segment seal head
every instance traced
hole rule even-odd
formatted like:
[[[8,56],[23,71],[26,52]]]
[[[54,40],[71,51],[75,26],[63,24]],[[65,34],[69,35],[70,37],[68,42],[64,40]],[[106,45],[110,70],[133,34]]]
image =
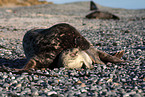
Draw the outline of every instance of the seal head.
[[[90,69],[93,68],[92,63],[92,61],[88,54],[84,51],[83,51],[78,48],[73,48],[65,50],[62,52],[61,53],[59,57],[59,62],[58,60],[59,67],[72,68],[70,69],[79,68],[86,67]]]

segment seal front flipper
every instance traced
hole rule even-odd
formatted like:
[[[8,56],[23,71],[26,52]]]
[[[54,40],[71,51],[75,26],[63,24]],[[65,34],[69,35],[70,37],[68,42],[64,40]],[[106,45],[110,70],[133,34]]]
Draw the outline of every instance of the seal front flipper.
[[[99,64],[105,64],[105,63],[101,61],[99,55],[98,50],[92,47],[89,48],[89,49],[85,51],[90,57],[94,63]]]
[[[13,70],[19,71],[23,71],[27,70],[35,68],[33,69],[37,69],[36,66],[37,62],[33,59],[30,59],[25,65],[22,69],[15,69]]]
[[[30,59],[27,63],[23,69],[25,70],[32,69],[32,68],[37,69],[37,67],[36,67],[38,63],[33,59]]]
[[[91,58],[90,57],[85,51],[82,51],[80,52],[82,57],[83,57],[83,61],[84,65],[90,69],[94,68],[93,67],[92,63],[93,63]]]
[[[93,10],[98,10],[98,8],[94,2],[92,1],[90,1],[90,8],[91,12]]]

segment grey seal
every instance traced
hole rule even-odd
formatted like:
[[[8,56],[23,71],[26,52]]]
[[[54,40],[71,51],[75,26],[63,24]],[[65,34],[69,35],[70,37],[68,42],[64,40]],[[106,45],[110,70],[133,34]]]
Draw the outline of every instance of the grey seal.
[[[121,19],[117,16],[111,13],[104,11],[100,11],[99,9],[93,1],[90,1],[90,11],[92,11],[85,16],[85,17],[89,19],[111,19],[118,20]]]
[[[47,68],[53,69],[54,68],[58,68],[59,66],[57,65],[60,53],[64,50],[72,48],[79,48],[87,53],[93,61],[95,63],[101,64],[105,64],[105,62],[111,62],[113,63],[124,62],[124,60],[121,60],[119,57],[110,55],[104,52],[97,49],[90,45],[90,44],[74,27],[68,24],[64,23],[60,23],[55,25],[47,29],[33,29],[29,31],[24,35],[23,42],[23,46],[25,54],[27,58],[27,62],[25,66],[21,69],[15,69],[18,70],[27,70],[32,68],[36,69]],[[120,56],[120,54],[117,55]]]

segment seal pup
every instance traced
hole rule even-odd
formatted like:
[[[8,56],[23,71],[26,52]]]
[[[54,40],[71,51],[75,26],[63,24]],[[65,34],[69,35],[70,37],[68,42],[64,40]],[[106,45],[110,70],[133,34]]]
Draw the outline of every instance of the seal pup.
[[[90,8],[91,12],[85,16],[87,17],[85,18],[92,19],[110,19],[119,20],[119,17],[111,13],[103,11],[100,11],[99,9],[93,1],[90,1]]]
[[[91,0],[90,3],[90,8],[91,12],[93,10],[98,10],[98,8],[95,3]]]
[[[88,54],[84,51],[83,51],[78,48],[72,48],[70,49],[69,49],[62,51],[59,57],[59,59],[58,63],[59,67],[72,68],[70,69],[78,68],[82,68],[83,66],[83,65],[88,68],[90,69],[93,68],[92,62],[93,63],[91,59]]]
[[[112,56],[102,51],[100,51],[96,49],[92,46],[90,46],[90,44],[76,29],[72,26],[68,24],[64,23],[60,23],[55,25],[47,29],[33,29],[29,31],[24,35],[23,41],[23,45],[25,56],[26,54],[27,61],[26,65],[21,69],[15,69],[18,70],[27,70],[32,68],[36,69],[47,68],[54,69],[52,68],[57,68],[59,67],[57,64],[59,57],[61,51],[71,48],[79,48],[87,53],[94,61],[94,63],[100,63],[104,64],[105,63],[101,61],[113,62],[114,63],[121,62],[125,62],[119,58],[115,56]]]

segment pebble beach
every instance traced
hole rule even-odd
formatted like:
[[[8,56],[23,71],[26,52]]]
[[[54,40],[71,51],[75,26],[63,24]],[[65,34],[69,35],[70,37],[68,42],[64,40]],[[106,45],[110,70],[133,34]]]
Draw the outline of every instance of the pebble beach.
[[[17,73],[12,71],[8,72],[0,72],[0,97],[25,97],[30,96],[41,97],[144,97],[145,95],[145,9],[132,10],[115,8],[106,7],[98,5],[98,7],[100,10],[109,12],[118,16],[121,20],[113,20],[91,19],[86,19],[85,17],[89,12],[90,2],[75,2],[73,3],[59,4],[47,4],[23,7],[12,7],[8,8],[0,7],[0,70],[4,66],[8,68],[22,68],[26,62],[26,58],[23,49],[22,43],[23,37],[28,30],[35,28],[49,28],[55,24],[62,23],[67,23],[73,26],[95,47],[109,54],[113,54],[119,51],[124,50],[125,52],[122,58],[129,62],[115,64],[111,63],[106,63],[106,65],[94,64],[94,69],[74,69],[56,68],[52,70],[48,69],[44,70],[32,70],[31,72],[27,72]]]

